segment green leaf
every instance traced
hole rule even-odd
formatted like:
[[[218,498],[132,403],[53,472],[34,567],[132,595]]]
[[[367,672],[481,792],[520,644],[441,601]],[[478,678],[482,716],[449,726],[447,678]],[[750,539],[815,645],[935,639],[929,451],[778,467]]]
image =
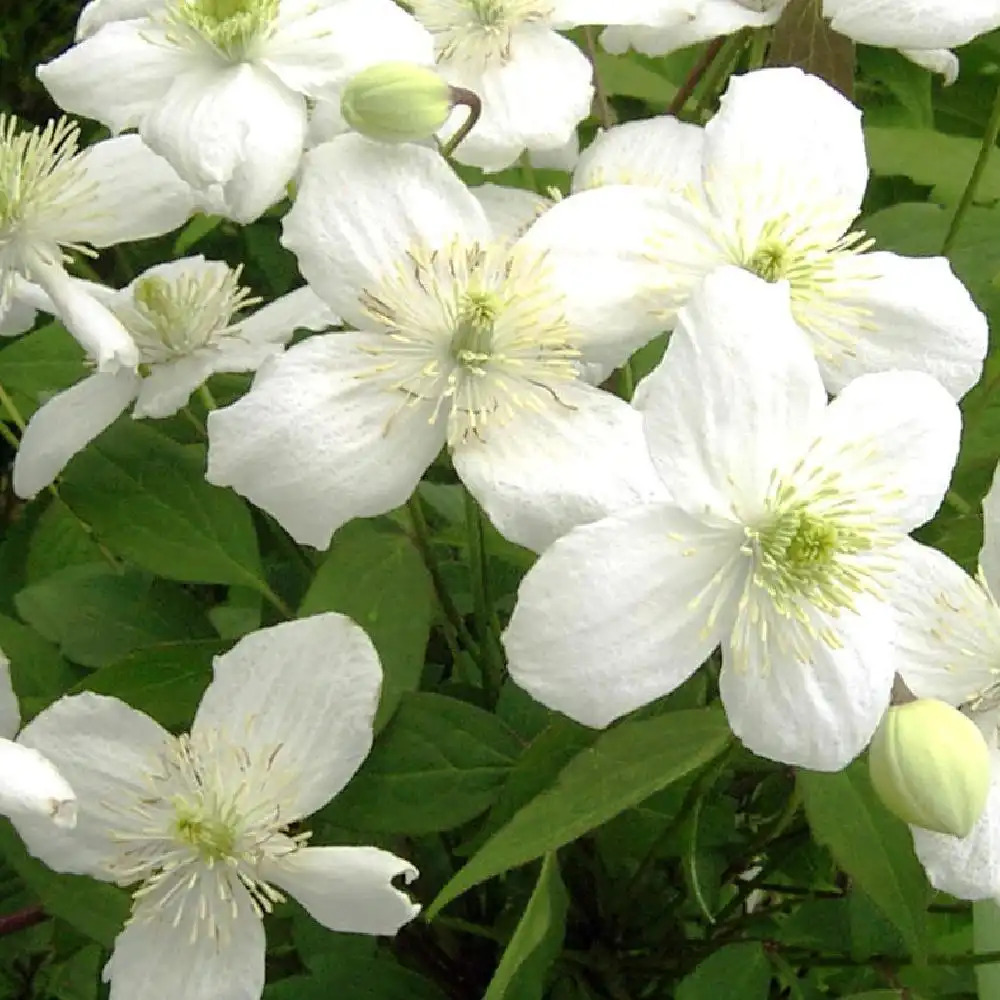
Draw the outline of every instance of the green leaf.
[[[0,847],[5,859],[35,894],[47,913],[64,921],[91,940],[110,948],[129,914],[131,901],[127,893],[113,885],[84,876],[56,874],[41,862],[30,856],[12,826],[3,820],[0,824]]]
[[[89,675],[73,689],[73,693],[88,691],[116,697],[148,715],[167,728],[186,728],[190,723],[206,687],[211,680],[213,658],[226,650],[232,644],[222,640],[210,639],[177,644],[166,648],[141,650]]]
[[[389,522],[354,521],[336,533],[332,545],[302,602],[298,614],[305,616],[327,611],[336,611],[347,615],[363,627],[373,641],[382,664],[384,680],[375,726],[378,731],[388,722],[404,692],[416,690],[419,686],[433,612],[431,581],[420,555],[409,538]]]
[[[204,478],[204,449],[199,446],[182,446],[146,424],[124,419],[111,428],[68,464],[60,489],[66,501],[111,549],[152,573],[180,581],[245,585],[260,591],[267,589],[262,574],[253,522],[247,506],[235,493],[209,485]]]
[[[795,66],[824,80],[850,99],[854,89],[854,44],[849,38],[832,30],[824,17],[822,0],[790,0],[774,29],[767,59],[767,66]]]
[[[175,257],[182,257],[203,238],[217,228],[222,221],[222,217],[208,214],[198,213],[191,218],[178,235],[174,244],[173,253]]]
[[[553,852],[545,856],[537,882],[522,916],[506,948],[485,994],[484,1000],[541,1000],[544,990],[546,973],[559,953],[564,936],[568,897],[560,875],[557,857]]]
[[[835,773],[797,772],[797,782],[810,826],[817,841],[829,849],[837,863],[865,892],[897,929],[916,961],[926,953],[928,887],[923,870],[914,853],[908,828],[881,805],[869,781],[866,761],[859,760],[843,771]]]
[[[58,497],[53,497],[39,519],[30,539],[26,566],[26,582],[33,583],[69,566],[100,562],[102,558],[101,550],[86,527]]]
[[[181,588],[162,580],[153,580],[136,571],[117,572],[104,565],[69,567],[19,592],[14,601],[21,617],[44,637],[57,644],[66,657],[85,666],[103,667],[138,650],[208,637],[211,631],[198,604]]]
[[[994,900],[983,900],[973,903],[973,928],[975,952],[979,954],[1000,951],[1000,908]],[[1000,964],[991,963],[977,965],[976,970],[977,987],[979,1000],[994,1000],[1000,996]]]
[[[22,418],[27,420],[39,406],[57,393],[81,380],[89,373],[84,364],[84,351],[60,323],[52,323],[5,345],[0,352],[0,383],[13,398]]]
[[[703,709],[675,712],[651,719],[622,723],[600,735],[593,745],[577,754],[558,775],[554,784],[529,802],[474,855],[470,861],[448,882],[428,910],[429,917],[466,890],[488,878],[554,850],[592,830],[716,757],[725,748],[732,736],[720,711]]]
[[[75,682],[77,675],[60,655],[55,647],[32,629],[10,618],[0,615],[0,647],[10,661],[12,682],[20,704],[23,723],[28,720],[42,708],[63,694]]]
[[[53,967],[46,984],[46,997],[50,1000],[97,1000],[100,990],[100,973],[106,959],[98,945],[88,945],[73,954],[68,960],[59,963]]]
[[[699,964],[693,972],[682,980],[676,991],[676,1000],[717,1000],[721,997],[743,1000],[766,1000],[770,995],[770,986],[772,977],[771,966],[761,945],[757,941],[723,946]]]
[[[614,55],[599,49],[595,54],[595,71],[599,76],[605,93],[612,96],[625,96],[639,99],[655,106],[667,107],[675,96],[677,89],[668,79],[656,72],[642,65],[635,57]]]
[[[495,798],[521,749],[518,739],[490,713],[464,702],[433,693],[407,694],[358,774],[324,813],[325,817],[344,827],[369,831],[418,834],[450,829],[480,815]]]

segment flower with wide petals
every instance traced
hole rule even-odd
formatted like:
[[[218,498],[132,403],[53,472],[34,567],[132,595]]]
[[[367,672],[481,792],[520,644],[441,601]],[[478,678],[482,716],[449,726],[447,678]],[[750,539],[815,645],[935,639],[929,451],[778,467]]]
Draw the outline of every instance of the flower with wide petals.
[[[908,688],[919,697],[935,698],[961,708],[978,725],[989,745],[992,767],[991,782],[985,810],[967,838],[959,838],[912,827],[915,849],[934,887],[965,899],[1000,899],[1000,607],[996,601],[1000,591],[1000,474],[996,474],[991,488],[983,502],[984,534],[977,577],[973,578],[943,553],[910,542],[907,571],[897,577],[893,600],[899,620],[897,643],[903,652],[900,673]]]
[[[559,251],[557,259],[585,289],[606,273],[615,273],[623,304],[645,298],[649,336],[672,325],[678,310],[702,277],[721,265],[737,265],[764,282],[789,281],[793,319],[811,340],[828,391],[837,392],[860,374],[895,369],[923,370],[933,375],[958,399],[979,379],[987,344],[987,323],[945,258],[908,258],[885,252],[869,252],[873,241],[850,229],[859,211],[869,175],[858,109],[821,80],[793,68],[765,69],[732,79],[717,115],[702,129],[665,117],[618,127],[604,133],[582,159],[573,194],[549,211],[536,228],[536,241]]]
[[[907,533],[933,515],[944,494],[957,453],[960,425],[957,406],[935,380],[917,371],[861,376],[830,404],[806,339],[789,319],[787,285],[760,282],[737,268],[724,268],[707,277],[686,306],[660,365],[637,389],[635,404],[643,414],[649,450],[673,501],[639,506],[569,532],[543,554],[524,579],[504,640],[512,678],[542,703],[590,726],[603,726],[675,689],[721,644],[720,692],[733,730],[749,749],[765,757],[818,770],[839,770],[865,747],[887,706],[894,675],[893,619],[886,595]]]
[[[88,292],[86,284],[72,280],[64,268],[64,251],[92,252],[97,248],[163,234],[179,226],[194,210],[193,194],[167,162],[148,149],[137,136],[125,136],[101,142],[80,151],[78,125],[67,120],[50,121],[44,129],[21,130],[16,117],[0,114],[0,316],[13,327],[23,326],[32,295],[22,282],[24,278],[40,287],[55,306],[70,333],[82,344],[103,372],[136,365],[138,358],[133,342],[117,319]]]
[[[196,189],[209,210],[246,224],[282,198],[300,160],[306,133],[308,99],[335,98],[348,78],[368,65],[389,59],[428,64],[432,58],[431,38],[412,17],[390,0],[160,0],[156,2],[89,5],[79,44],[38,70],[39,77],[61,108],[99,120],[115,133],[132,127]]]
[[[1000,26],[1000,2],[996,0],[823,0],[822,13],[833,30],[857,42],[881,47],[896,48],[907,58],[930,71],[944,75],[946,84],[954,82],[958,74],[958,60],[950,50]],[[691,18],[683,23],[663,23],[650,19],[646,24],[608,27],[602,34],[601,43],[608,51],[620,53],[631,47],[647,55],[656,56],[748,28],[759,28],[775,25],[789,0],[702,0]]]
[[[151,267],[121,291],[89,286],[126,330],[138,355],[138,369],[96,373],[51,398],[35,412],[25,429],[14,464],[13,479],[15,493],[23,498],[33,497],[55,479],[69,460],[111,424],[134,402],[133,417],[163,418],[173,415],[186,404],[190,394],[214,373],[255,371],[268,357],[281,351],[297,327],[319,331],[340,321],[308,286],[298,289],[251,313],[245,311],[259,302],[240,283],[240,270],[198,256]]]
[[[501,533],[519,543],[539,550],[567,528],[660,492],[635,413],[626,403],[590,384],[621,363],[638,344],[625,336],[631,325],[627,309],[610,320],[600,311],[568,321],[565,290],[549,282],[550,256],[533,248],[531,227],[518,239],[509,230],[525,217],[524,204],[503,215],[501,232],[491,228],[484,208],[435,151],[415,145],[385,146],[349,133],[308,153],[297,200],[285,219],[283,240],[314,290],[357,331],[310,337],[261,368],[248,395],[209,416],[208,479],[231,487],[274,516],[300,542],[324,548],[337,528],[352,518],[381,514],[405,502],[443,446],[448,445],[456,471]]]
[[[88,693],[65,697],[41,713],[21,732],[19,743],[45,753],[63,770],[80,795],[78,823],[71,836],[42,821],[15,816],[14,823],[30,852],[57,871],[81,874],[135,888],[131,918],[117,938],[104,974],[111,985],[111,1000],[257,1000],[264,985],[264,933],[260,917],[289,893],[321,924],[338,931],[391,936],[420,910],[391,880],[399,876],[410,882],[418,873],[409,863],[374,847],[309,847],[299,824],[345,787],[370,750],[382,676],[377,655],[365,632],[344,616],[330,613],[284,623],[247,635],[214,662],[214,677],[200,703],[189,734],[177,737],[120,700]]]
[[[70,829],[75,825],[77,816],[77,801],[74,792],[50,760],[36,750],[16,742],[15,737],[20,724],[20,709],[12,686],[9,660],[0,652],[0,814],[9,817],[27,817],[36,822],[53,824],[61,829]]]

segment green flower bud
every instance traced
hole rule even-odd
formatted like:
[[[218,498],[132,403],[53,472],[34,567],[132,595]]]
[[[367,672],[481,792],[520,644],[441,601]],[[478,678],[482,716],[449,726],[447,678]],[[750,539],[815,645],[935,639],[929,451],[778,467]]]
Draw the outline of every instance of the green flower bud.
[[[427,139],[445,124],[452,106],[450,86],[432,69],[405,62],[384,62],[367,68],[350,79],[342,93],[341,112],[346,122],[357,131],[372,139],[385,142],[408,142]]]
[[[984,809],[990,783],[991,760],[987,743],[975,724],[955,708],[935,699],[921,699],[904,704],[890,707],[874,736],[869,751],[869,772],[875,790],[888,809],[907,823],[929,830],[962,838],[968,835]]]

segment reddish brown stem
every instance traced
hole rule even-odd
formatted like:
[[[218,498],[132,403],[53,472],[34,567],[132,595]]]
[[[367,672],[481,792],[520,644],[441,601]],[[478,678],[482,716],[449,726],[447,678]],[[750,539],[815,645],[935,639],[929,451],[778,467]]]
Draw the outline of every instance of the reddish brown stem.
[[[674,116],[678,116],[691,96],[703,75],[719,54],[726,40],[725,35],[711,41],[685,80],[668,109],[668,113]]]
[[[11,934],[30,927],[42,922],[48,918],[41,905],[32,905],[10,914],[0,916],[0,936]]]

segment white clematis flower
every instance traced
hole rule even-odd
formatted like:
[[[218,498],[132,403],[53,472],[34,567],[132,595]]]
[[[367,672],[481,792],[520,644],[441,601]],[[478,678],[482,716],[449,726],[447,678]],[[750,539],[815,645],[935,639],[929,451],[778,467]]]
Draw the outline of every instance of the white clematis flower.
[[[14,823],[30,852],[57,871],[84,874],[135,889],[131,918],[117,939],[103,976],[111,983],[111,1000],[257,1000],[264,985],[264,933],[260,918],[289,893],[323,926],[339,931],[391,936],[420,910],[391,880],[401,875],[409,883],[418,873],[409,863],[375,847],[307,847],[308,833],[288,831],[344,788],[369,752],[382,675],[377,655],[365,632],[344,616],[331,613],[288,622],[252,633],[214,661],[214,678],[202,698],[189,735],[175,737],[146,715],[113,698],[90,694],[64,697],[35,718],[18,737],[21,745],[45,752],[73,782],[81,797],[77,828],[71,836],[40,821],[14,816]]]
[[[134,418],[172,416],[186,404],[191,393],[214,373],[255,371],[267,358],[281,350],[297,328],[324,329],[340,321],[307,286],[292,292],[249,315],[246,310],[259,302],[239,283],[240,271],[198,256],[151,267],[121,291],[91,287],[128,333],[138,354],[139,369],[94,374],[50,399],[34,413],[24,431],[13,467],[14,492],[27,499],[34,496],[54,480],[69,460],[110,425],[134,402]]]
[[[822,12],[834,30],[857,42],[881,47],[896,48],[907,58],[930,71],[944,75],[946,84],[954,82],[958,74],[958,60],[950,50],[1000,26],[1000,2],[996,0],[823,0]],[[664,25],[651,19],[643,26],[608,27],[600,38],[603,46],[611,52],[620,53],[631,47],[647,55],[660,55],[746,28],[759,28],[776,24],[789,0],[702,0],[693,17],[685,23]]]
[[[412,17],[390,0],[161,0],[157,3],[106,2],[88,7],[81,19],[82,40],[69,51],[38,68],[38,76],[61,107],[102,122],[114,132],[134,127],[152,148],[163,155],[199,193],[208,209],[242,223],[251,222],[282,196],[298,165],[306,134],[308,98],[335,98],[348,78],[368,65],[390,59],[428,64],[432,58],[431,38]]]
[[[448,83],[473,91],[483,101],[482,117],[453,154],[458,161],[496,172],[510,165],[526,150],[539,154],[563,150],[574,142],[576,126],[589,114],[593,95],[591,63],[579,49],[555,30],[585,24],[634,23],[675,23],[688,17],[692,0],[671,0],[665,12],[663,0],[412,0],[414,15],[433,33],[438,66]],[[457,110],[446,134],[452,134],[465,118],[465,109]]]
[[[625,309],[611,320],[598,311],[568,320],[569,297],[549,280],[551,260],[532,245],[533,225],[517,240],[512,232],[526,220],[525,203],[504,208],[500,230],[492,230],[482,206],[435,151],[415,145],[383,146],[351,133],[319,147],[306,156],[298,198],[285,220],[283,242],[295,253],[308,283],[358,331],[312,337],[261,368],[249,393],[235,404],[210,414],[208,479],[233,488],[276,517],[298,542],[326,548],[335,529],[353,518],[381,514],[405,502],[442,447],[448,445],[456,470],[501,533],[521,544],[540,550],[568,527],[661,492],[641,434],[641,420],[628,404],[590,384],[624,361],[637,344],[624,335],[635,317]]]
[[[765,757],[818,770],[839,770],[865,747],[888,704],[894,675],[893,618],[886,596],[908,532],[931,517],[942,499],[957,453],[960,425],[957,406],[935,380],[919,372],[894,372],[860,377],[830,404],[807,342],[788,317],[786,284],[766,284],[733,267],[708,276],[684,308],[661,365],[638,386],[635,404],[643,414],[649,450],[673,501],[636,507],[572,531],[546,551],[524,579],[504,640],[512,678],[542,703],[590,726],[603,726],[678,687],[721,644],[720,692],[733,730],[749,749]]]
[[[42,823],[49,823],[63,829],[70,829],[75,825],[77,816],[77,801],[74,792],[50,760],[37,751],[14,741],[20,722],[20,710],[10,677],[10,665],[7,657],[0,653],[0,815],[11,817],[25,816]]]
[[[192,193],[167,162],[148,149],[136,135],[110,139],[79,151],[79,126],[67,120],[50,121],[44,129],[20,130],[16,117],[0,114],[0,316],[14,328],[25,325],[27,306],[45,308],[51,300],[67,328],[95,360],[101,371],[114,371],[121,367],[134,367],[138,359],[134,345],[117,319],[93,297],[84,283],[72,280],[63,267],[65,250],[83,251],[162,234],[179,226],[195,210]],[[24,278],[40,287],[48,299],[26,285]]]
[[[868,252],[872,242],[850,228],[861,208],[868,172],[859,110],[821,80],[793,68],[760,70],[731,80],[719,112],[703,130],[665,117],[610,129],[583,155],[575,193],[550,210],[537,224],[536,242],[554,248],[559,266],[570,269],[584,296],[602,274],[614,272],[624,305],[641,296],[647,303],[647,335],[672,325],[677,311],[703,276],[722,265],[735,264],[765,282],[789,281],[793,319],[811,340],[828,390],[836,393],[860,374],[895,369],[923,370],[933,375],[958,399],[979,379],[987,342],[987,323],[945,258],[907,258],[884,252]]]
[[[985,810],[968,837],[958,838],[911,827],[916,851],[934,887],[965,899],[1000,899],[1000,606],[996,603],[1000,590],[1000,475],[996,475],[983,504],[984,536],[975,580],[944,554],[910,542],[907,571],[897,577],[893,597],[899,623],[897,642],[902,651],[900,672],[908,688],[919,697],[936,698],[963,709],[978,725],[990,748],[992,768],[990,789]]]

